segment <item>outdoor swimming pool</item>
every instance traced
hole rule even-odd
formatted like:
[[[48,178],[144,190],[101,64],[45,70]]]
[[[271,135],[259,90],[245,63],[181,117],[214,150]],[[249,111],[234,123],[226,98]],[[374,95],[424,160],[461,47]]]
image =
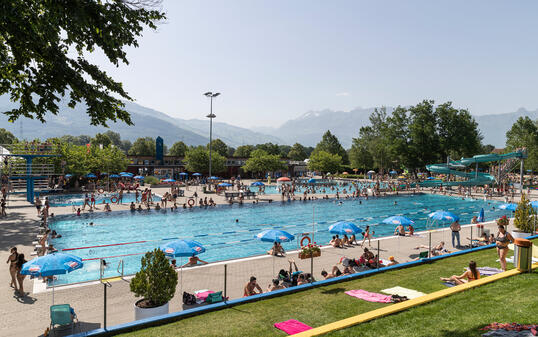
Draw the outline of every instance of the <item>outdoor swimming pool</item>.
[[[176,238],[197,240],[205,246],[207,251],[199,256],[204,260],[211,262],[263,254],[271,247],[270,243],[260,242],[254,239],[254,235],[263,230],[273,228],[282,229],[293,234],[312,231],[312,211],[315,210],[315,241],[322,244],[327,244],[331,236],[327,229],[330,224],[343,220],[351,221],[363,228],[368,224],[374,225],[375,237],[393,235],[394,225],[377,225],[385,218],[394,215],[404,215],[415,221],[417,231],[426,229],[428,212],[441,209],[453,212],[460,216],[462,224],[469,223],[473,215],[477,215],[483,206],[487,221],[509,213],[497,208],[491,209],[498,202],[477,200],[471,201],[451,196],[426,195],[371,198],[360,203],[358,199],[341,200],[343,204],[330,200],[320,200],[308,202],[276,202],[268,204],[222,205],[212,208],[179,210],[174,212],[154,211],[131,212],[127,211],[107,213],[101,212],[81,216],[67,215],[56,216],[50,227],[55,230],[64,237],[52,241],[55,247],[86,259],[84,268],[58,277],[57,284],[73,283],[99,279],[99,257],[105,257],[112,267],[106,273],[113,275],[120,258],[124,260],[125,274],[133,274],[139,269],[141,254]],[[297,241],[284,244],[285,249],[290,250],[297,248]],[[93,222],[95,226],[89,226],[88,222]]]
[[[60,194],[54,195],[54,194],[42,196],[48,198],[51,206],[53,207],[72,206],[70,205],[78,206],[82,206],[84,203],[85,194]],[[110,203],[110,199],[114,196],[118,197],[116,196],[119,194],[100,194],[96,193],[95,196],[97,205],[103,203],[103,201]],[[123,197],[123,203],[130,203],[135,201],[135,193],[131,191],[130,193],[124,192]],[[89,193],[88,196],[92,196]]]

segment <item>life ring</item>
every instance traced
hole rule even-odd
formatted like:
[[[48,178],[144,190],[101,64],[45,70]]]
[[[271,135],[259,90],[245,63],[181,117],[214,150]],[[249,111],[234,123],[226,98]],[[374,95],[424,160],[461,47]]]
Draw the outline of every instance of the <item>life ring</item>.
[[[194,199],[189,199],[187,202],[189,206],[193,206],[195,203]]]
[[[301,239],[300,243],[301,247],[304,247],[308,245],[311,243],[311,240],[309,236],[305,236]],[[303,243],[305,240],[305,239],[309,242],[307,243],[309,244],[305,245]]]
[[[118,201],[117,197],[113,196],[115,197],[111,197],[110,200],[111,203],[117,203],[117,199]]]
[[[104,192],[104,190],[105,189],[102,188],[98,189],[98,193],[101,194],[105,193]]]

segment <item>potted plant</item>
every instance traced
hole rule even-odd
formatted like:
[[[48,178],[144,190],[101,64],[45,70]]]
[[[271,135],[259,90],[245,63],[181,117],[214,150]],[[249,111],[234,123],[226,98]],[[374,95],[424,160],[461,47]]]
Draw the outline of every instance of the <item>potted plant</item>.
[[[308,244],[307,246],[303,246],[299,252],[299,258],[302,259],[306,259],[314,257],[318,257],[321,256],[321,250],[319,246],[318,246],[315,241],[313,244]]]
[[[531,235],[533,231],[534,227],[534,218],[536,214],[533,208],[530,203],[529,199],[527,199],[525,194],[522,194],[521,199],[515,212],[514,225],[517,229],[512,232],[513,238],[525,238]]]
[[[170,264],[163,251],[156,249],[151,252],[147,252],[141,260],[141,269],[130,282],[130,290],[134,293],[136,297],[143,297],[135,303],[135,320],[166,314],[169,312],[169,302],[174,296],[178,280],[178,276],[176,272]]]

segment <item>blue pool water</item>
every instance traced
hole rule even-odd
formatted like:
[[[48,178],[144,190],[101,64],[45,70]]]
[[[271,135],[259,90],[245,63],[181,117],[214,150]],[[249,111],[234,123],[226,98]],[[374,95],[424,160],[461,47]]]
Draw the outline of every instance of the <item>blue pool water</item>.
[[[52,240],[57,249],[85,247],[142,241],[138,243],[104,247],[85,248],[65,251],[87,259],[83,269],[58,277],[58,284],[95,280],[99,278],[99,257],[105,257],[112,267],[107,273],[114,273],[120,257],[124,260],[126,274],[132,274],[139,270],[141,254],[175,238],[194,239],[202,243],[208,250],[199,257],[207,261],[217,261],[263,254],[270,248],[271,244],[260,242],[254,239],[254,235],[265,229],[273,228],[282,229],[293,234],[312,231],[312,210],[315,209],[316,232],[315,236],[318,243],[327,244],[331,236],[327,229],[330,224],[343,220],[352,221],[363,228],[368,224],[374,226],[375,237],[393,235],[394,225],[378,225],[384,218],[394,215],[404,215],[415,221],[417,231],[427,229],[427,214],[432,211],[441,209],[451,211],[460,215],[462,224],[469,223],[473,215],[477,215],[483,206],[487,221],[509,213],[498,209],[481,200],[470,201],[454,197],[434,195],[417,195],[379,198],[359,201],[351,199],[343,200],[341,205],[333,200],[320,200],[308,202],[277,202],[269,204],[222,205],[206,209],[181,209],[175,212],[167,211],[118,212],[85,214],[79,217],[72,215],[57,216],[51,224],[51,228],[62,234],[62,238]],[[283,244],[287,250],[296,249],[297,241]],[[93,222],[95,226],[89,226],[88,222]]]
[[[72,206],[70,205],[78,206],[82,206],[84,203],[85,194],[60,194],[56,195],[45,195],[48,197],[51,207]],[[97,194],[96,192],[95,196],[96,200],[96,204],[102,204],[104,201],[110,203],[110,199],[114,196],[116,196],[119,194]],[[135,192],[128,193],[124,192],[123,197],[123,203],[130,203],[135,201]],[[88,196],[92,196],[89,193]],[[140,194],[139,196],[139,202],[140,200]]]
[[[345,185],[341,183],[333,183],[329,186],[315,186],[316,193],[321,195],[326,194],[333,194],[337,191],[342,194],[344,190],[349,194],[352,194],[357,189],[349,184]],[[265,188],[265,194],[280,194],[280,192],[277,185],[267,185],[261,188]],[[375,183],[366,183],[362,182],[357,185],[360,189],[366,188],[370,188],[374,187]],[[301,186],[296,186],[296,197],[300,196],[305,190],[305,188]],[[254,192],[259,192],[260,188],[255,186],[251,186],[250,190]],[[380,188],[385,188],[387,187],[386,183],[381,183]]]

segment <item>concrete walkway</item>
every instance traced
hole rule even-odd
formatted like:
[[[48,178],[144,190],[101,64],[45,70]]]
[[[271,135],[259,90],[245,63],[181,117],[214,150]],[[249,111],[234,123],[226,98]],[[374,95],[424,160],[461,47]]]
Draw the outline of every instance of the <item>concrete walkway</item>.
[[[289,269],[288,258],[294,258],[300,271],[311,272],[310,260],[299,260],[296,252],[288,252],[288,257],[284,258],[260,256],[211,264],[177,271],[181,275],[174,299],[170,302],[170,311],[182,310],[182,291],[194,292],[201,289],[224,290],[224,273],[226,264],[227,274],[226,294],[232,299],[243,296],[243,287],[251,275],[256,276],[264,291],[280,269]],[[10,278],[6,264],[5,272],[0,273],[0,295],[6,305],[0,306],[0,336],[40,336],[49,324],[49,307],[52,302],[51,290],[44,287],[41,281],[25,280],[25,290],[31,292],[23,298],[15,296],[14,290],[9,287]],[[16,245],[29,261],[33,250],[32,243],[37,232],[38,224],[35,208],[19,196],[10,199],[8,218],[0,218],[0,258],[6,261],[10,247]],[[91,330],[103,325],[103,285],[97,282],[55,288],[55,304],[68,303],[74,307],[81,322],[79,326],[82,330]],[[132,321],[134,317],[133,305],[137,299],[130,293],[128,279],[112,282],[107,291],[107,326]],[[413,237],[390,237],[372,241],[372,247],[376,252],[379,241],[381,259],[386,259],[392,255],[401,263],[418,257],[418,253],[427,249],[418,250],[413,248],[429,244],[429,233],[419,233]],[[359,257],[362,253],[362,248],[356,247],[343,249],[323,248],[321,257],[314,259],[313,272],[315,277],[320,278],[321,269],[329,270],[344,257]],[[431,233],[432,245],[445,240],[448,250],[453,250],[450,244],[450,232],[446,230],[436,230]],[[471,226],[463,227],[461,235],[463,245],[467,243],[466,237],[470,236]],[[72,213],[70,206],[52,209],[55,214]],[[494,223],[489,223],[485,226],[495,234],[496,227]],[[113,210],[128,209],[127,205],[122,206],[114,205]],[[219,203],[225,202],[224,198],[211,195]],[[263,197],[280,200],[280,195],[266,196]],[[161,194],[167,189],[154,189],[154,193]],[[193,187],[185,193],[189,196],[195,191]],[[34,293],[34,289],[45,289]]]

